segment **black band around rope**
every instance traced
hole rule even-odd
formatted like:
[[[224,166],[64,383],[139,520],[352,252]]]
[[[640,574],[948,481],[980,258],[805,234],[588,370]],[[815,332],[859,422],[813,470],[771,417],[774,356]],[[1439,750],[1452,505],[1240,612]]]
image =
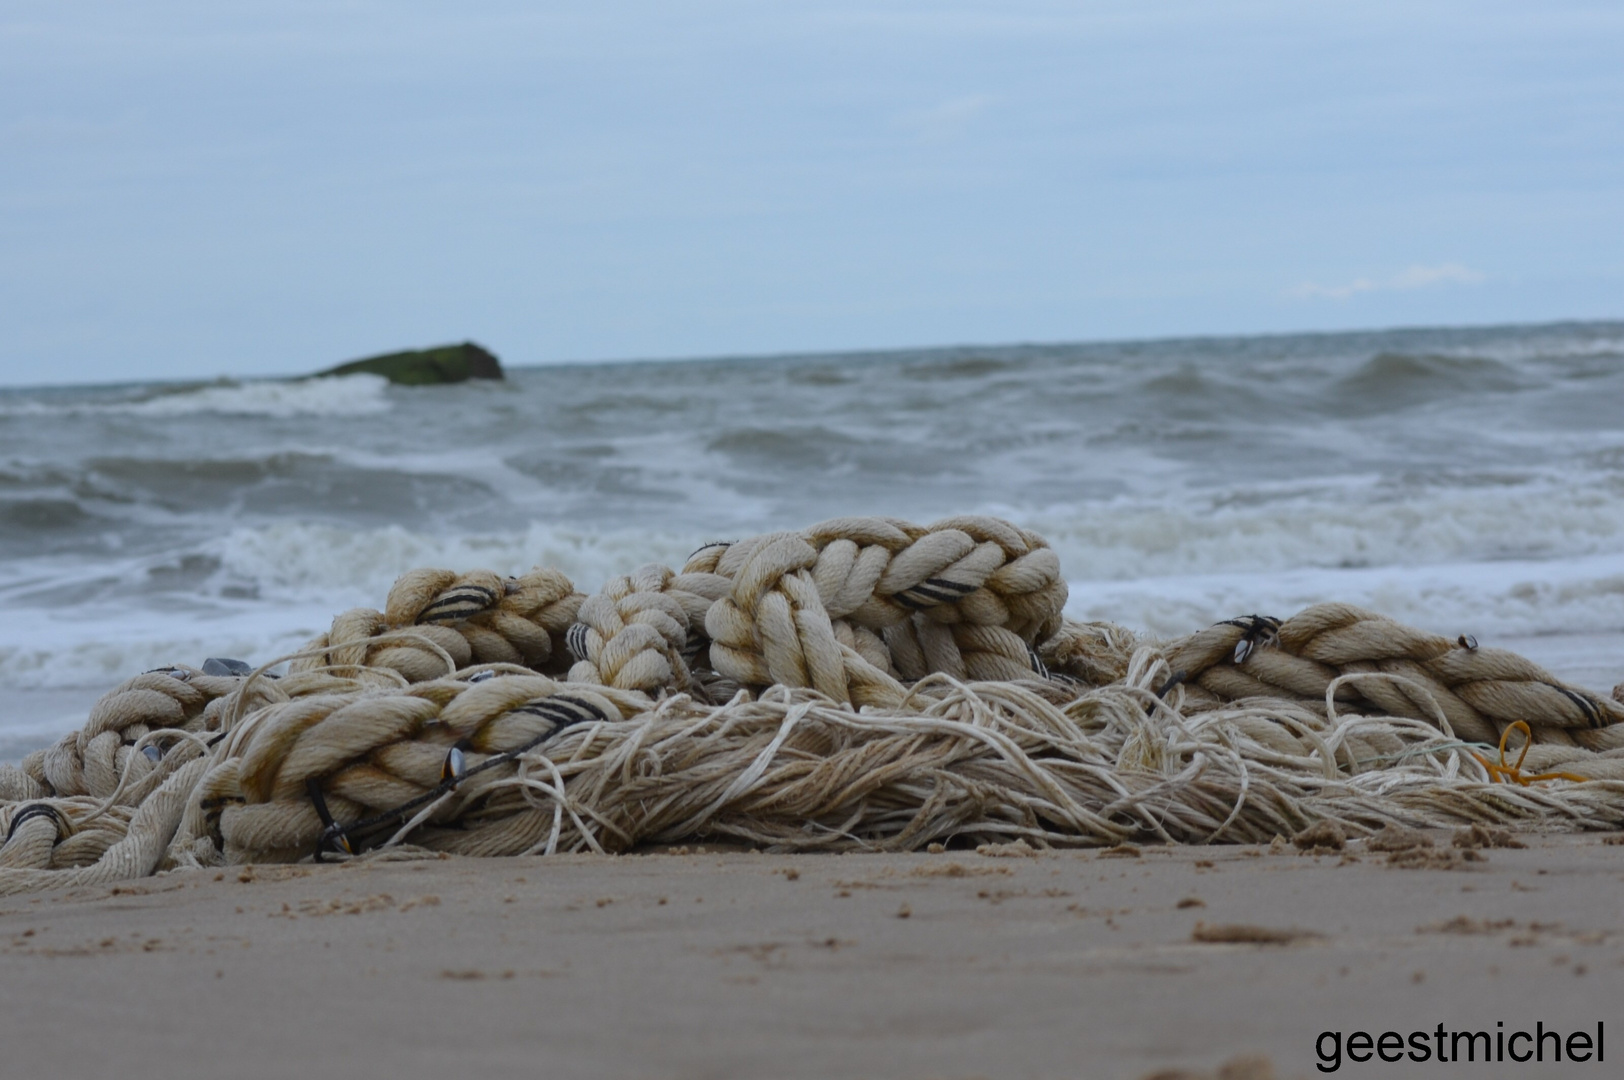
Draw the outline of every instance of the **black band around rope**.
[[[589,701],[567,695],[559,694],[524,704],[510,711],[536,715],[555,722],[554,728],[509,751],[494,755],[477,765],[464,769],[460,775],[447,777],[436,787],[395,807],[346,826],[334,820],[327,806],[317,778],[306,779],[306,791],[325,827],[317,842],[313,858],[323,863],[325,854],[330,851],[353,855],[365,847],[367,841],[386,828],[394,829],[405,823],[412,812],[453,790],[468,778],[512,761],[559,734],[568,727],[591,720],[608,721],[603,711]],[[452,749],[472,748],[467,738],[458,741]]]
[[[32,818],[39,817],[49,817],[54,820],[59,838],[65,833],[70,833],[72,828],[59,810],[47,803],[36,802],[25,807],[12,818],[4,841],[0,843],[0,847],[9,842],[23,823]]]

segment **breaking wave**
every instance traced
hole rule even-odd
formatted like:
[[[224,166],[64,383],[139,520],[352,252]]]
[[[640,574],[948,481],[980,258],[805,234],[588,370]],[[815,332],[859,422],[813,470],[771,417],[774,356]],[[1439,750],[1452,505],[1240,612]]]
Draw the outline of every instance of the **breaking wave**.
[[[244,382],[227,381],[193,386],[144,389],[128,399],[62,403],[30,397],[0,405],[0,415],[121,415],[162,418],[208,414],[278,418],[369,415],[388,412],[393,407],[387,395],[389,380],[377,375],[361,374],[338,377]]]

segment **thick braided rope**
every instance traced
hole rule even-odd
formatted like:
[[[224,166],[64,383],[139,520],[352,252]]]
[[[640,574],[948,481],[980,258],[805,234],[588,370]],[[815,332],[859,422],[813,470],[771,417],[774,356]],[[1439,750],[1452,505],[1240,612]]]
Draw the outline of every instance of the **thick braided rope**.
[[[1529,660],[1505,650],[1481,648],[1467,636],[1455,640],[1411,628],[1386,617],[1346,604],[1319,604],[1283,622],[1256,616],[1222,622],[1172,644],[1167,651],[1170,666],[1186,682],[1199,687],[1221,702],[1264,696],[1309,701],[1323,700],[1329,687],[1347,674],[1384,673],[1401,678],[1343,681],[1336,696],[1363,711],[1430,720],[1440,710],[1457,737],[1493,745],[1512,723],[1529,723],[1538,742],[1608,751],[1624,745],[1624,705],[1565,683]]]
[[[384,611],[356,608],[336,616],[329,632],[311,643],[309,649],[326,651],[295,663],[294,671],[323,667],[343,669],[385,668],[396,671],[412,683],[434,679],[471,664],[508,663],[557,674],[567,665],[562,641],[584,598],[563,573],[538,566],[519,578],[504,578],[486,569],[460,574],[446,570],[418,568],[400,577],[391,588]],[[413,629],[418,640],[397,631]]]
[[[20,828],[11,831],[6,845],[0,851],[0,896],[43,889],[99,884],[151,875],[157,870],[207,763],[204,758],[194,758],[166,777],[136,808],[121,829],[102,828],[95,844],[111,840],[85,865],[70,857],[59,857],[55,851],[40,859],[41,816],[30,817]],[[84,830],[60,829],[58,847],[69,845]],[[7,855],[18,844],[18,856]],[[60,866],[72,869],[51,869]]]
[[[234,731],[199,789],[199,802],[206,810],[195,832],[209,836],[228,861],[272,861],[309,855],[331,821],[353,823],[434,794],[449,778],[477,773],[433,803],[418,822],[413,843],[455,853],[491,855],[516,854],[534,847],[541,825],[552,825],[551,807],[541,813],[527,797],[521,762],[483,770],[485,763],[572,723],[618,721],[650,704],[646,698],[604,688],[594,689],[537,676],[512,675],[475,681],[435,680],[390,693],[371,691],[325,694],[265,707],[246,718]]]
[[[0,867],[24,869],[57,870],[78,868],[98,862],[111,847],[126,837],[134,809],[125,805],[111,807],[93,817],[102,800],[78,797],[63,800],[30,800],[11,803],[0,810],[0,830],[10,839],[0,850]]]
[[[659,564],[647,564],[633,573],[613,578],[596,594],[581,603],[576,622],[565,635],[568,647],[576,661],[567,674],[569,680],[653,693],[668,689],[687,693],[695,688],[693,670],[705,643],[703,624],[709,606],[728,592],[729,581],[714,573],[677,573]]]
[[[162,758],[162,741],[154,742],[149,753],[135,751],[136,744],[151,733],[169,730],[194,732],[217,729],[220,700],[240,686],[241,678],[207,675],[194,667],[176,667],[138,674],[107,693],[93,707],[84,726],[53,744],[24,758],[20,768],[0,765],[0,799],[89,796],[106,799],[125,780],[119,799],[125,805],[136,806],[155,786],[156,763]]]
[[[266,704],[245,718],[205,756],[180,765],[94,864],[69,873],[47,871],[46,847],[68,842],[57,824],[39,813],[24,819],[0,850],[0,892],[151,872],[165,853],[174,865],[280,861],[308,857],[333,824],[383,823],[381,838],[478,856],[564,850],[623,850],[643,842],[721,835],[785,849],[908,849],[938,840],[1026,839],[1054,845],[1103,844],[1146,835],[1179,842],[1253,842],[1331,819],[1358,833],[1384,825],[1527,824],[1567,828],[1612,828],[1624,817],[1624,758],[1588,754],[1595,781],[1528,788],[1492,782],[1481,762],[1426,722],[1314,710],[1280,698],[1184,715],[1150,691],[1169,674],[1164,658],[1147,647],[1123,682],[1092,691],[1040,680],[970,684],[935,675],[915,688],[903,708],[859,714],[811,690],[783,688],[714,708],[676,694],[657,703],[642,695],[523,675],[433,681],[387,692],[365,687]]]
[[[1032,674],[1032,646],[1059,630],[1066,593],[1057,558],[1042,538],[994,517],[962,516],[922,526],[891,518],[837,518],[796,533],[777,533],[700,549],[683,569],[685,574],[717,574],[731,582],[728,592],[709,607],[705,620],[712,669],[742,685],[757,688],[773,685],[811,687],[837,701],[884,705],[900,700],[903,684],[936,672],[973,679],[1018,679]]]
[[[1564,828],[1615,828],[1624,817],[1624,752],[1610,749],[1624,705],[1569,687],[1517,656],[1423,633],[1348,605],[1317,605],[1288,620],[1240,618],[1158,648],[1117,627],[1060,620],[1065,588],[1043,542],[992,518],[957,518],[924,529],[888,519],[850,519],[700,550],[681,574],[645,566],[584,603],[562,576],[539,570],[521,579],[417,570],[397,582],[386,608],[326,637],[283,678],[214,678],[185,667],[147,673],[109,693],[80,732],[0,773],[0,892],[110,880],[167,867],[306,858],[320,845],[348,850],[403,841],[468,854],[621,849],[650,840],[719,834],[785,848],[917,846],[932,839],[1024,836],[1047,843],[1110,843],[1144,833],[1185,841],[1260,839],[1322,819],[1353,827],[1486,821]],[[1589,778],[1524,787],[1502,782],[1462,741],[1488,742],[1520,720],[1537,732],[1523,771]],[[534,673],[560,664],[565,635],[578,660],[565,683]],[[738,681],[757,696],[713,692]]]
[[[554,734],[527,756],[444,794],[402,831],[414,844],[472,854],[509,854],[530,850],[623,849],[642,841],[718,834],[786,847],[909,847],[946,837],[1029,838],[1051,843],[1108,843],[1148,831],[1176,840],[1257,840],[1327,817],[1355,827],[1480,821],[1611,828],[1624,812],[1624,784],[1525,789],[1490,783],[1479,764],[1429,725],[1413,721],[1326,714],[1281,699],[1183,716],[1146,689],[1166,675],[1151,663],[1123,684],[1080,694],[1054,683],[925,684],[902,709],[860,716],[810,691],[777,690],[761,701],[706,708],[678,695],[661,702],[530,676],[501,676],[481,682],[444,680],[389,692],[359,688],[261,706],[217,746],[181,814],[155,810],[144,819],[167,831],[174,864],[286,860],[309,856],[331,817],[354,823],[435,791],[458,751],[465,772],[497,754]],[[28,819],[0,852],[7,865],[37,868],[44,826]],[[149,866],[155,840],[145,837],[137,860],[122,855],[73,883],[100,881]],[[45,885],[50,879],[0,870],[0,891]],[[1589,754],[1597,777],[1617,777],[1624,760]],[[319,808],[309,793],[314,780],[325,797]]]

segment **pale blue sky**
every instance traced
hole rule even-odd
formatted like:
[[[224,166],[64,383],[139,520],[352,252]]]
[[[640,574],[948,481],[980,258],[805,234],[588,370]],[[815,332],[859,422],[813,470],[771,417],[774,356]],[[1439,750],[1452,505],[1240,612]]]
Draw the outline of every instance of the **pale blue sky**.
[[[0,28],[0,383],[290,373],[392,348],[474,337],[511,363],[1624,316],[1624,4],[1544,2],[1258,3],[492,3],[7,1]]]

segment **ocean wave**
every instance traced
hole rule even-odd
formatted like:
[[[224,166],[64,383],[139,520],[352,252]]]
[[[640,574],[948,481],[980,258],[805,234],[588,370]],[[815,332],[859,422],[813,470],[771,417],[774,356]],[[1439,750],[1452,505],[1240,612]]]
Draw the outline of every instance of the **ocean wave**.
[[[1160,579],[1443,566],[1494,566],[1516,561],[1542,565],[1624,554],[1624,483],[1604,477],[1586,485],[1507,477],[1471,486],[1458,479],[1447,486],[1400,493],[1377,481],[1222,490],[1144,502],[1122,498],[1035,511],[994,504],[945,505],[915,517],[926,522],[939,513],[978,511],[1012,518],[1049,539],[1072,581],[1110,583]],[[329,613],[360,604],[379,605],[394,579],[409,568],[428,565],[518,573],[538,564],[559,568],[590,593],[610,577],[652,560],[677,565],[703,543],[765,529],[811,525],[813,515],[741,524],[696,520],[690,507],[683,514],[656,514],[648,523],[623,527],[536,520],[517,528],[459,531],[391,524],[373,527],[291,520],[221,528],[117,573],[131,599],[162,590],[215,598],[254,597],[273,603],[320,602]],[[10,564],[11,598],[60,592],[28,586],[27,558]],[[97,604],[113,598],[98,591]]]
[[[1351,568],[1572,558],[1624,551],[1624,487],[1605,479],[1589,484],[1535,483],[1506,478],[1504,482],[1396,495],[1377,483],[1363,490],[1330,492],[1316,488],[1276,497],[1230,490],[1149,504],[1120,503],[1016,515],[1055,545],[1069,574],[1082,578],[1117,580],[1175,575],[1319,568]]]
[[[22,532],[53,532],[79,527],[91,518],[77,501],[61,498],[39,497],[0,502],[0,521],[7,529]]]
[[[1170,638],[1242,614],[1259,613],[1285,617],[1313,604],[1329,601],[1352,603],[1449,637],[1466,632],[1491,645],[1495,638],[1573,634],[1624,635],[1624,555],[1613,554],[1557,563],[1528,561],[1352,569],[1305,569],[1279,572],[1189,575],[1115,582],[1073,580],[1066,613],[1076,618],[1117,622]],[[1617,679],[1624,678],[1624,652],[1616,655]]]
[[[311,558],[300,573],[279,565],[282,596],[252,601],[218,602],[206,614],[196,609],[99,603],[93,620],[82,610],[56,608],[33,612],[0,626],[0,686],[32,690],[108,686],[142,670],[177,663],[197,664],[208,656],[231,656],[259,665],[284,657],[327,628],[333,615],[354,606],[380,607],[397,569],[420,564],[519,572],[534,561],[560,567],[585,591],[595,590],[609,571],[622,572],[650,559],[680,563],[687,549],[658,551],[639,543],[623,551],[611,544],[553,536],[551,551],[523,541],[500,547],[422,545],[411,536],[373,537],[370,546],[336,547],[311,534]],[[1520,561],[1403,567],[1329,568],[1180,575],[1109,581],[1070,576],[1069,616],[1109,620],[1155,635],[1173,638],[1230,617],[1254,612],[1286,617],[1318,601],[1351,602],[1448,636],[1469,632],[1486,644],[1509,638],[1581,634],[1624,639],[1624,554],[1555,562]],[[1623,645],[1598,665],[1612,672],[1591,679],[1601,690],[1624,678]],[[397,545],[385,562],[378,540]],[[239,551],[232,561],[242,569],[248,554]]]
[[[593,592],[612,575],[626,573],[651,560],[680,566],[690,552],[711,538],[673,530],[592,530],[533,523],[528,528],[501,533],[438,536],[395,526],[366,530],[292,522],[257,528],[237,528],[211,545],[225,579],[253,583],[261,595],[282,600],[329,600],[332,613],[356,605],[379,606],[396,578],[409,569],[430,565],[459,571],[481,568],[517,575],[537,565],[555,568],[569,576],[583,592]]]
[[[2,586],[10,598],[8,618],[0,621],[0,686],[34,689],[107,685],[149,668],[225,655],[263,664],[288,653],[328,627],[333,616],[352,607],[381,608],[394,580],[406,570],[427,565],[459,570],[486,568],[513,575],[540,564],[562,570],[584,591],[593,592],[608,578],[653,560],[680,565],[706,538],[656,532],[581,531],[538,524],[505,534],[437,537],[394,526],[367,531],[289,521],[260,528],[238,528],[200,544],[197,550],[142,564],[131,560],[83,593],[82,602],[63,602],[85,585],[75,567],[52,559],[39,566],[9,565]],[[151,589],[155,570],[159,578],[184,578],[182,594],[155,601]]]
[[[256,619],[237,617],[228,625],[205,625],[174,615],[162,619],[128,613],[123,620],[112,612],[91,631],[76,623],[53,618],[37,622],[27,640],[0,638],[0,685],[28,690],[110,686],[143,671],[180,664],[199,665],[208,657],[238,657],[259,665],[296,651],[316,633],[326,629],[329,617],[317,617],[314,612],[281,610]]]
[[[125,415],[141,417],[176,417],[203,414],[281,418],[308,416],[354,416],[386,413],[393,407],[387,395],[388,380],[378,375],[361,374],[339,377],[245,382],[225,381],[203,385],[145,390],[130,399],[106,401],[52,402],[29,398],[0,404],[0,416]]]
[[[1526,385],[1527,379],[1509,364],[1490,358],[1468,355],[1415,354],[1383,352],[1372,357],[1334,385],[1332,403],[1335,407],[1380,412],[1409,407],[1459,395],[1514,392]]]
[[[976,355],[965,356],[950,355],[930,362],[908,364],[901,369],[908,378],[919,380],[946,380],[963,379],[980,380],[992,375],[1021,370],[1020,358],[1008,356]]]
[[[397,574],[419,565],[519,573],[538,563],[563,569],[586,593],[649,560],[679,565],[699,545],[847,514],[888,513],[922,522],[967,511],[1009,517],[1050,538],[1073,587],[1072,612],[1173,635],[1251,609],[1284,615],[1317,600],[1348,599],[1435,629],[1483,634],[1612,633],[1624,624],[1624,437],[1610,409],[1624,384],[1619,323],[1583,326],[1005,348],[515,371],[509,385],[398,392],[378,378],[0,390],[0,687],[96,685],[157,664],[221,653],[268,660],[352,606],[380,606]]]
[[[1624,553],[1624,477],[1600,473],[1581,480],[1491,472],[1411,479],[1371,477],[1187,491],[1152,499],[1121,496],[1036,509],[981,500],[948,500],[939,492],[905,515],[924,523],[949,514],[975,512],[1010,518],[1048,538],[1071,579],[1109,582],[1196,575],[1567,560]],[[190,532],[172,526],[160,547],[109,554],[102,560],[139,560],[113,576],[147,583],[128,594],[144,596],[173,579],[180,590],[211,595],[228,586],[234,594],[289,601],[342,593],[350,602],[377,604],[400,572],[425,565],[519,573],[538,563],[567,572],[585,592],[649,560],[679,564],[700,544],[781,528],[798,528],[839,513],[899,512],[895,500],[816,507],[806,501],[752,514],[747,500],[734,508],[712,492],[704,506],[653,504],[641,520],[618,524],[591,516],[513,518],[509,507],[493,515],[478,498],[463,502],[463,529],[437,511],[408,521],[342,522],[288,516],[259,523],[232,523],[235,502]],[[42,556],[9,559],[5,576],[20,593]],[[70,503],[37,511],[54,520]],[[171,571],[172,567],[205,567],[199,573]]]

